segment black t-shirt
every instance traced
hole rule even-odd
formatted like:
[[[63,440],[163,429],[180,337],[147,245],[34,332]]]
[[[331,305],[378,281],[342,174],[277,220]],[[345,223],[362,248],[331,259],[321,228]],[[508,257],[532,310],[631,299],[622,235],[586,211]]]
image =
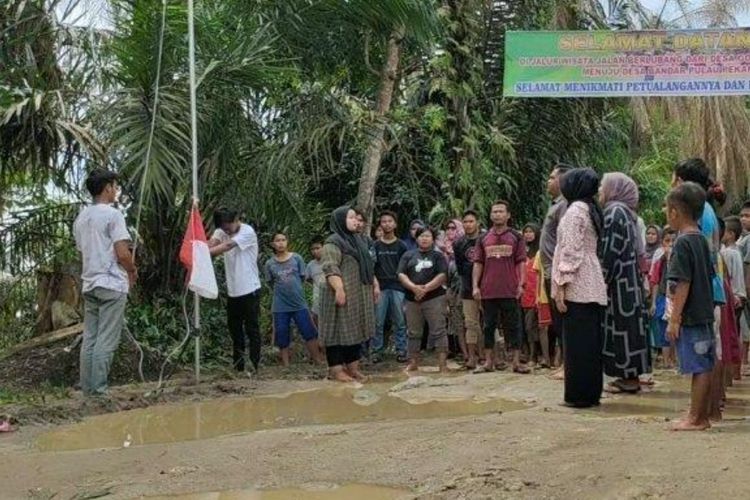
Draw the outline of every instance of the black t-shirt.
[[[445,257],[440,251],[433,249],[423,253],[419,249],[407,251],[402,257],[399,263],[398,270],[398,274],[404,274],[409,278],[411,282],[417,285],[426,285],[441,273],[447,276],[448,270],[448,265]],[[425,295],[422,302],[438,297],[445,294],[445,288],[442,286]],[[406,290],[406,300],[415,301],[414,295],[411,291]]]
[[[461,294],[463,299],[473,299],[472,274],[474,257],[476,246],[476,242],[480,235],[471,238],[465,236],[459,239],[454,245],[454,255],[457,272],[461,278],[462,287]]]
[[[668,282],[690,282],[690,288],[682,314],[682,325],[687,326],[696,326],[710,324],[714,321],[714,306],[712,281],[714,273],[708,244],[704,236],[699,233],[686,233],[678,236],[674,243],[669,260],[668,271]]]
[[[406,244],[397,238],[393,243],[385,243],[379,240],[374,244],[376,254],[375,275],[377,278],[381,289],[388,289],[402,291],[404,290],[398,279],[398,268],[401,258],[407,251]]]

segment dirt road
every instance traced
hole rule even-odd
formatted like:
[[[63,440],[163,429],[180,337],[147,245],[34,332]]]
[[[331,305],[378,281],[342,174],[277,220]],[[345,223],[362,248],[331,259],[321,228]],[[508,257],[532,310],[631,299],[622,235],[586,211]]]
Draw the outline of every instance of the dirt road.
[[[397,374],[379,377],[363,387],[341,387],[325,381],[284,381],[236,382],[255,394],[275,394],[271,397],[237,396],[164,405],[86,419],[77,425],[24,425],[16,432],[0,436],[0,498],[87,498],[107,494],[107,499],[249,489],[301,488],[261,498],[427,498],[632,499],[695,499],[725,495],[729,498],[749,498],[750,424],[750,381],[738,383],[729,396],[726,421],[703,433],[673,433],[664,429],[687,403],[687,384],[674,375],[658,372],[656,388],[639,396],[617,396],[604,400],[601,409],[584,411],[559,407],[562,385],[542,375],[521,376],[503,373],[441,377],[425,372],[409,382]],[[353,484],[377,485],[384,488],[358,492]],[[318,490],[336,491],[339,496],[326,495]],[[216,494],[190,498],[219,498]]]

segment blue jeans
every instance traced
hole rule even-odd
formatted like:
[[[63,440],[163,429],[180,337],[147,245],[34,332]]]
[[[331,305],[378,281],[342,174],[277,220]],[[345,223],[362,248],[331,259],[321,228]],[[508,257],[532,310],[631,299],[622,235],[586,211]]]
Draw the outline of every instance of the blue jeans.
[[[389,289],[381,290],[380,299],[376,307],[376,331],[371,345],[373,352],[382,352],[384,349],[384,329],[386,318],[390,317],[392,326],[395,333],[395,338],[394,342],[396,351],[399,355],[406,355],[407,345],[406,327],[403,308],[405,295],[403,291]]]

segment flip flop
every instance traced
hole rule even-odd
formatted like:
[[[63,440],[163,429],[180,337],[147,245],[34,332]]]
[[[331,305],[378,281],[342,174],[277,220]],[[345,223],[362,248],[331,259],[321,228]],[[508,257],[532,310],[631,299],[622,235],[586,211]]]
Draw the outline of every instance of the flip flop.
[[[533,371],[527,366],[522,364],[517,366],[513,367],[513,371],[514,373],[525,374],[529,374]]]
[[[616,380],[611,382],[605,386],[604,391],[610,393],[615,394],[620,393],[635,394],[641,391],[640,384],[635,387],[630,387],[622,382],[621,380]]]
[[[609,383],[604,386],[603,391],[610,394],[619,394],[623,392],[624,392],[621,388],[613,383]]]
[[[489,368],[483,365],[479,365],[474,369],[472,373],[475,374],[490,373],[495,371],[495,369],[493,368]]]

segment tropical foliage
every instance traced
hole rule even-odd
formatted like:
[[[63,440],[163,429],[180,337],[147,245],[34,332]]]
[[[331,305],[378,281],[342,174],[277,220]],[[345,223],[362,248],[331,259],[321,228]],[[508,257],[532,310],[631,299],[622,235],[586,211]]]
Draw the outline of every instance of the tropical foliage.
[[[485,212],[494,198],[510,200],[515,221],[539,220],[546,202],[545,181],[550,166],[559,161],[629,172],[641,183],[645,217],[658,220],[671,166],[680,156],[700,154],[710,160],[736,201],[746,194],[750,158],[745,139],[750,129],[745,103],[739,99],[649,100],[508,100],[502,98],[503,48],[506,29],[614,29],[733,24],[748,2],[665,0],[663,9],[648,10],[637,0],[263,0],[196,1],[198,103],[199,199],[205,216],[221,205],[237,207],[259,230],[264,244],[270,231],[286,228],[296,250],[305,253],[308,241],[325,233],[328,211],[341,204],[357,201],[369,212],[393,208],[404,220],[419,216],[438,224],[470,207]],[[180,332],[180,299],[184,277],[176,257],[191,199],[190,139],[186,2],[178,0],[8,0],[0,6],[0,268],[16,286],[3,291],[0,339],[9,331],[31,332],[34,272],[67,265],[74,255],[69,233],[74,210],[86,197],[81,185],[87,169],[104,165],[121,173],[125,185],[121,204],[136,237],[141,277],[130,320],[153,343],[164,347]],[[208,305],[207,317],[221,319]],[[81,15],[94,11],[96,22]]]

